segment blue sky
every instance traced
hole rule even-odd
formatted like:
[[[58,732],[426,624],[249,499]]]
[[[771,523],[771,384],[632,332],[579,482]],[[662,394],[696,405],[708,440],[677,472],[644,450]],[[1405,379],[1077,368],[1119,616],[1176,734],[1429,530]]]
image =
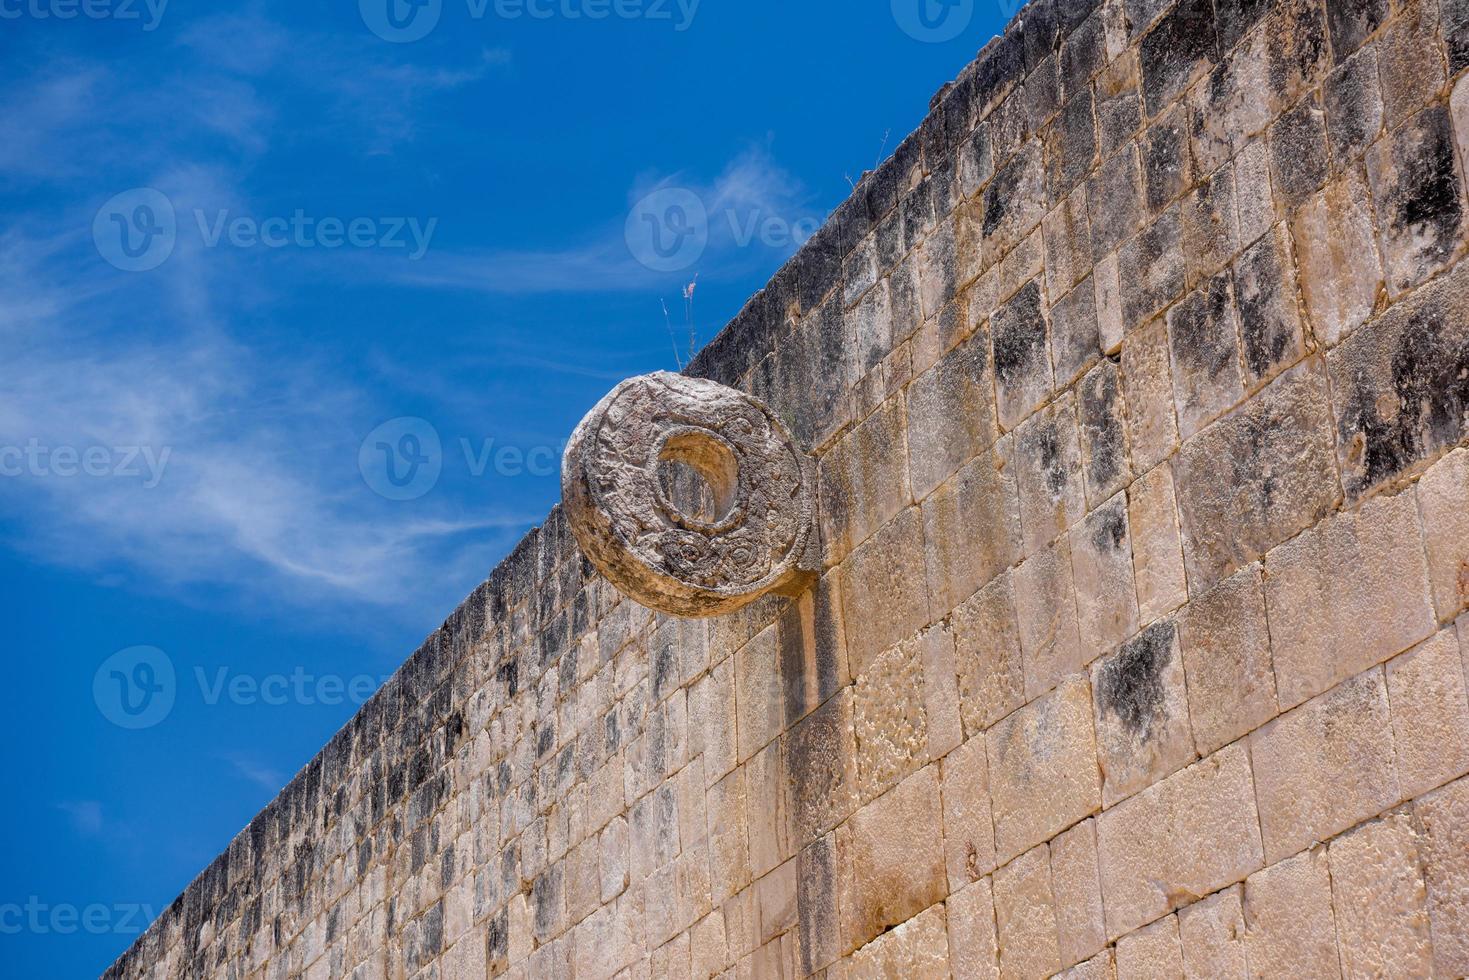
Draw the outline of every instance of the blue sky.
[[[388,18],[387,0],[162,4],[159,0],[0,0],[0,583],[8,625],[0,713],[10,755],[0,835],[0,975],[94,976],[189,882],[557,499],[559,450],[578,418],[619,379],[687,360],[686,285],[699,343],[707,341],[869,169],[920,122],[929,100],[1010,17],[1012,1],[921,0],[855,2],[756,0],[432,0]]]

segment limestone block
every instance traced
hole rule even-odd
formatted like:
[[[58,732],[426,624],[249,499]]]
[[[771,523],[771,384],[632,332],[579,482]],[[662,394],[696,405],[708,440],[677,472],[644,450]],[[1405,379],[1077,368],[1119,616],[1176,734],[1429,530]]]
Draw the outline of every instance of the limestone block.
[[[1387,124],[1392,128],[1437,96],[1447,81],[1440,51],[1440,4],[1431,0],[1404,0],[1397,5],[1397,13],[1377,42],[1382,94]]]
[[[1461,0],[1445,0],[1442,6],[1442,24],[1441,29],[1447,53],[1449,73],[1451,77],[1462,72],[1465,67],[1469,67],[1469,7]]]
[[[957,748],[942,760],[943,829],[949,892],[956,892],[988,875],[995,867],[995,843],[985,744],[983,737],[975,737]]]
[[[982,452],[922,503],[923,537],[928,588],[935,612],[949,611],[1018,560],[1021,549],[1021,527],[1016,467],[1012,460],[1013,437],[1007,436],[991,451]]]
[[[1140,156],[1136,145],[1129,145],[1105,162],[1088,181],[1088,209],[1091,220],[1093,255],[1099,261],[1132,235],[1139,225],[1144,212]],[[1124,124],[1136,128],[1136,98],[1123,99],[1132,108],[1134,115]],[[1104,118],[1103,125],[1105,131],[1109,124]]]
[[[1080,184],[1095,163],[1097,140],[1094,97],[1089,86],[1082,85],[1076,92],[1067,91],[1069,98],[1054,122],[1047,130],[1044,137],[1046,150],[1048,191],[1052,200],[1062,199],[1079,187],[1084,196],[1085,186]]]
[[[1041,844],[995,872],[993,884],[1002,976],[1041,977],[1052,975],[1061,968],[1048,846]]]
[[[843,618],[847,630],[851,670],[858,675],[881,652],[928,623],[929,601],[924,568],[924,543],[923,522],[918,508],[909,508],[878,532],[852,555],[842,573],[841,583]]]
[[[1325,109],[1318,94],[1313,93],[1284,114],[1271,127],[1269,137],[1271,150],[1273,186],[1288,209],[1303,201],[1323,185],[1329,174]]]
[[[1145,199],[1150,212],[1155,215],[1190,188],[1197,180],[1198,176],[1190,149],[1187,106],[1180,103],[1167,110],[1145,133],[1141,145],[1145,187]]]
[[[947,890],[941,834],[913,834],[914,827],[937,827],[941,819],[937,767],[932,765],[909,777],[888,793],[857,811],[837,832],[837,841],[843,945],[847,949],[857,948],[892,925],[904,922],[925,908],[942,900]]]
[[[1277,221],[1277,217],[1269,172],[1268,143],[1262,139],[1248,144],[1239,153],[1234,162],[1234,183],[1236,190],[1236,207],[1239,224],[1239,243],[1253,243]]]
[[[1387,21],[1391,11],[1388,0],[1334,0],[1327,4],[1332,45],[1337,61],[1341,61],[1361,47],[1365,40]]]
[[[907,390],[908,450],[911,456],[910,471],[914,496],[920,500],[996,439],[996,430],[988,332],[982,329],[941,358],[932,368],[915,379]]]
[[[1121,365],[1128,420],[1128,432],[1134,472],[1145,472],[1174,453],[1178,445],[1178,429],[1175,415],[1168,338],[1165,321],[1160,318],[1142,329],[1132,329],[1122,343]]]
[[[1385,680],[1381,668],[1374,668],[1347,681],[1262,727],[1250,736],[1249,742],[1260,809],[1260,821],[1267,859],[1275,862],[1374,816],[1400,801]]]
[[[1315,336],[1324,346],[1333,347],[1349,336],[1373,314],[1384,282],[1366,181],[1360,167],[1355,164],[1298,208],[1290,222],[1302,291]]]
[[[798,854],[797,889],[799,958],[805,974],[810,974],[832,962],[841,955],[841,925],[838,902],[839,894],[836,834],[829,834],[814,841]]]
[[[955,657],[961,714],[965,733],[971,737],[980,734],[1025,701],[1024,671],[1011,573],[1005,573],[952,611],[951,623],[956,645]]]
[[[1469,226],[1465,215],[1463,175],[1457,157],[1448,107],[1440,102],[1418,113],[1389,134],[1368,152],[1368,168],[1390,289],[1397,296],[1446,267],[1463,243]]]
[[[1124,339],[1124,327],[1122,319],[1119,257],[1115,251],[1098,261],[1094,273],[1095,300],[1099,340],[1104,353],[1111,355],[1120,350]]]
[[[1051,840],[1050,845],[1052,888],[1055,900],[1059,951],[1062,964],[1069,966],[1086,959],[1107,944],[1097,852],[1095,821],[1089,818]]]
[[[750,868],[753,878],[758,879],[772,870],[793,854],[789,802],[785,783],[780,741],[775,741],[755,755],[745,764],[746,778],[745,788],[746,824],[749,841]],[[633,829],[636,836],[637,825],[635,821]]]
[[[1180,452],[1174,470],[1190,592],[1198,594],[1333,511],[1341,495],[1337,480],[1324,371],[1318,361],[1310,360],[1282,375],[1257,396],[1189,441]]]
[[[999,980],[998,951],[991,880],[983,878],[950,895],[947,906],[949,960],[955,980]]]
[[[1185,676],[1176,623],[1160,620],[1091,668],[1098,748],[1103,775],[1103,805],[1110,806],[1182,768],[1196,758],[1189,722]]]
[[[1050,548],[1028,559],[1015,570],[1013,578],[1027,698],[1034,699],[1083,667],[1083,658],[1079,635],[1069,540],[1062,537]]]
[[[790,797],[792,829],[798,846],[804,846],[833,829],[857,807],[857,746],[854,733],[852,688],[846,688],[796,725],[785,737],[783,761],[787,769],[785,781]]]
[[[1153,116],[1176,99],[1207,72],[1217,54],[1214,30],[1199,26],[1211,24],[1213,17],[1212,6],[1200,0],[1184,0],[1172,8],[1142,40],[1139,51],[1142,79],[1142,91],[1147,114]]]
[[[623,382],[587,415],[569,441],[563,463],[562,486],[566,518],[584,554],[618,589],[643,605],[682,616],[713,616],[737,609],[772,591],[798,591],[815,563],[808,549],[814,516],[813,465],[780,419],[761,401],[715,382],[661,372]]]
[[[1069,386],[1085,370],[1098,359],[1100,351],[1099,329],[1096,302],[1096,287],[1088,277],[1067,294],[1051,303],[1052,347],[1056,387],[1061,388]]]
[[[1240,365],[1239,332],[1236,320],[1233,280],[1229,274],[1223,273],[1207,281],[1168,311],[1166,319],[1171,356],[1174,395],[1177,405],[1180,435],[1186,440],[1242,399],[1243,393]]]
[[[1426,793],[1469,771],[1469,702],[1466,698],[1464,666],[1455,629],[1449,628],[1387,664],[1387,680],[1401,793],[1407,799]]]
[[[1462,779],[1416,801],[1414,809],[1423,830],[1420,845],[1427,890],[1427,902],[1433,942],[1435,976],[1469,976],[1469,780]]]
[[[1162,920],[1119,939],[1116,946],[1116,962],[1119,976],[1126,978],[1150,978],[1154,980],[1183,980],[1184,972],[1177,916],[1171,915]]]
[[[1078,416],[1087,504],[1094,508],[1126,485],[1131,479],[1127,438],[1127,415],[1122,396],[1122,381],[1117,360],[1107,357],[1086,375],[1078,386]]]
[[[1462,265],[1412,294],[1330,354],[1328,359],[1337,411],[1337,436],[1343,483],[1349,499],[1356,500],[1385,484],[1417,470],[1463,439],[1469,397],[1460,380],[1469,366],[1469,266]]]
[[[1244,367],[1244,382],[1247,390],[1255,390],[1305,355],[1294,260],[1291,253],[1289,232],[1284,224],[1279,224],[1244,252],[1232,266]]]
[[[1417,502],[1421,514],[1436,613],[1441,622],[1451,621],[1469,606],[1469,450],[1460,448],[1451,453],[1431,467],[1417,484]]]
[[[832,447],[819,463],[819,502],[821,530],[830,561],[840,561],[909,504],[908,461],[903,398],[891,398]]]
[[[1158,313],[1183,293],[1186,281],[1180,208],[1175,206],[1162,214],[1149,226],[1122,246],[1119,253],[1122,293],[1122,309],[1125,328],[1131,331]]]
[[[1325,847],[1317,847],[1251,875],[1245,886],[1245,946],[1253,977],[1341,977],[1336,938],[1336,920],[1331,907],[1331,880]]]
[[[1183,553],[1171,467],[1164,465],[1156,468],[1134,482],[1128,491],[1128,509],[1134,559],[1134,567],[1140,622],[1148,623],[1176,608],[1187,600]]]
[[[1341,172],[1356,164],[1382,131],[1384,115],[1376,49],[1370,46],[1353,55],[1338,66],[1328,78],[1323,88],[1330,152],[1334,171]]]
[[[783,720],[789,726],[826,701],[850,680],[845,631],[840,608],[839,571],[831,570],[799,598],[788,603],[777,620],[778,670],[784,702]],[[698,754],[691,744],[697,739],[690,724],[690,757]]]
[[[1011,430],[1035,410],[1052,393],[1052,369],[1048,338],[1048,313],[1039,283],[1032,281],[997,309],[992,319],[992,339],[999,421],[1002,429]]]
[[[923,664],[923,696],[926,720],[928,759],[940,759],[963,742],[961,714],[957,684],[956,652],[954,636],[949,622],[939,622],[928,628],[911,641],[917,645]]]
[[[1110,947],[1088,961],[1056,975],[1057,980],[1116,980],[1117,975],[1113,951]]]
[[[1015,434],[1014,464],[1018,483],[1024,554],[1031,555],[1042,550],[1086,513],[1086,505],[1074,395],[1068,393],[1021,424]]]
[[[1265,562],[1267,602],[1280,705],[1288,709],[1415,644],[1434,629],[1426,562],[1413,493],[1371,499],[1358,510],[1331,518],[1271,552]]]
[[[1329,852],[1333,903],[1344,970],[1348,976],[1423,977],[1432,975],[1433,956],[1418,837],[1409,814],[1400,811],[1358,828],[1331,842]]]
[[[1070,538],[1079,634],[1083,660],[1089,662],[1105,651],[1114,648],[1138,629],[1138,615],[1126,497],[1120,493],[1101,506],[1071,532]]]
[[[1260,565],[1251,565],[1192,602],[1180,618],[1181,636],[1189,699],[1189,715],[1199,753],[1209,755],[1278,715],[1275,677]]]
[[[1041,142],[1034,138],[1000,168],[984,192],[982,201],[983,255],[982,261],[985,266],[992,264],[1022,240],[1041,222],[1045,212],[1043,154]]]
[[[1090,229],[1085,187],[1081,186],[1066,192],[1057,207],[1048,214],[1041,225],[1045,248],[1046,294],[1053,298],[1064,296],[1084,278],[1092,264]],[[1088,113],[1084,125],[1091,127],[1091,101],[1089,91],[1084,100],[1075,100],[1062,117],[1065,121],[1073,105],[1084,107]],[[1065,358],[1057,357],[1058,363],[1073,363],[1075,355]],[[1061,123],[1052,132],[1061,135]]]
[[[991,795],[994,808],[997,858],[1002,864],[1097,810],[1101,805],[1100,778],[1097,766],[1090,687],[1086,679],[1079,676],[1007,717],[985,734]]]
[[[1240,881],[1263,865],[1259,822],[1252,790],[1249,755],[1242,745],[1233,745],[1177,773],[1104,812],[1098,820],[1098,850],[1109,937],[1122,936],[1200,897]]]
[[[760,941],[765,944],[795,926],[797,921],[797,879],[798,861],[793,857],[753,883],[760,925]]]
[[[953,975],[950,970],[946,911],[944,905],[935,905],[868,944],[851,957],[846,968],[846,980],[884,980],[891,977],[902,977],[917,980],[948,980]]]
[[[1225,167],[1203,182],[1184,198],[1181,207],[1183,245],[1187,285],[1191,288],[1220,269],[1237,253],[1241,239],[1238,226],[1236,180],[1233,168]]]
[[[777,631],[772,623],[735,654],[735,691],[739,760],[744,761],[775,738],[783,728],[785,700],[778,665]]]
[[[1177,912],[1182,949],[1184,976],[1190,980],[1244,980],[1249,976],[1245,946],[1246,930],[1242,907],[1242,887],[1236,885]]]
[[[853,721],[857,754],[857,786],[861,802],[865,803],[884,793],[906,776],[922,767],[927,760],[927,722],[923,699],[924,683],[921,647],[916,638],[911,638],[880,655],[857,677],[853,697]]]

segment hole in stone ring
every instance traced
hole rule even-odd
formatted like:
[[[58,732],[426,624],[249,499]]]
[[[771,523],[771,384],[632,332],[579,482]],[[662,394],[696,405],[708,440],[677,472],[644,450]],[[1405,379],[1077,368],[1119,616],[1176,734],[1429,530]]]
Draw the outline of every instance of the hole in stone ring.
[[[667,504],[692,523],[705,526],[717,525],[728,519],[738,503],[739,465],[735,452],[723,439],[706,430],[684,429],[670,434],[659,449],[657,474],[660,489]]]

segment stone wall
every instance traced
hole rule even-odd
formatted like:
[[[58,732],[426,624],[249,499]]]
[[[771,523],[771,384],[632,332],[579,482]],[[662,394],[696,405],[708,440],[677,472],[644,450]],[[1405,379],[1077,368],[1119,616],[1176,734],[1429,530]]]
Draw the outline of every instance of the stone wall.
[[[1469,448],[1469,214],[1469,2],[1461,0],[1038,0],[935,100],[925,121],[690,368],[768,400],[817,457],[825,573],[803,599],[768,598],[728,618],[681,622],[637,608],[592,574],[555,511],[110,971],[110,977],[352,978],[905,976],[1461,976],[1469,972]]]

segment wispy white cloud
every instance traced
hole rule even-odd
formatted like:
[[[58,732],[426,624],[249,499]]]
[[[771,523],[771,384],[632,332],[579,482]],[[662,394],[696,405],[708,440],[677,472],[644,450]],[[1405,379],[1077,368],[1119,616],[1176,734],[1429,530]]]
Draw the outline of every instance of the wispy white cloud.
[[[74,830],[79,836],[92,837],[99,835],[104,830],[104,818],[101,802],[83,799],[82,801],[67,801],[56,804],[56,808],[66,814]]]
[[[230,753],[223,757],[237,775],[262,788],[274,792],[279,790],[285,783],[287,778],[286,774],[263,763],[246,753]]]

